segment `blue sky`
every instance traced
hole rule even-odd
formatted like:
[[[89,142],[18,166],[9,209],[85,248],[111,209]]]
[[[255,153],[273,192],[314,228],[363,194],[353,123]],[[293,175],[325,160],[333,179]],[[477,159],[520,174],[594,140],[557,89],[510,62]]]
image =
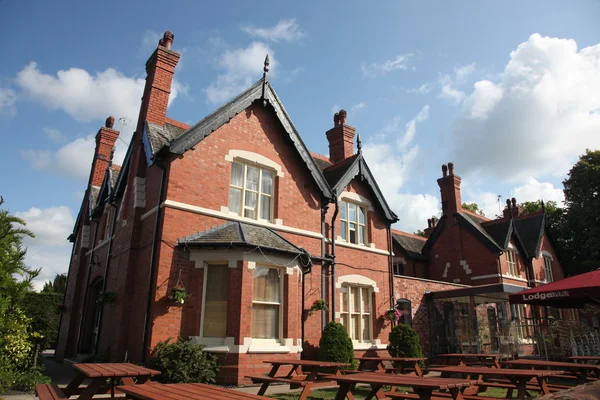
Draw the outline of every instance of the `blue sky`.
[[[134,127],[145,75],[144,64],[165,29],[175,33],[173,49],[183,54],[175,74],[176,85],[168,115],[192,125],[261,76],[264,53],[269,52],[273,64],[271,80],[310,150],[328,154],[325,132],[332,126],[333,113],[341,108],[348,110],[348,122],[360,132],[367,158],[387,197],[401,219],[397,227],[411,232],[426,225],[426,219],[439,209],[439,191],[435,179],[441,175],[440,165],[452,160],[463,179],[463,201],[477,201],[492,218],[498,212],[497,195],[525,200],[562,200],[561,183],[572,164],[586,148],[600,148],[600,30],[597,23],[600,7],[597,1],[459,2],[373,2],[232,2],[228,4],[192,2],[85,2],[75,1],[45,2],[0,0],[0,26],[4,55],[0,68],[0,130],[4,144],[0,165],[5,172],[0,187],[7,208],[26,219],[38,237],[29,241],[29,264],[44,268],[43,279],[67,268],[70,247],[65,241],[80,205],[93,149],[93,136],[108,115],[126,119],[114,125],[123,132],[117,153],[121,157]]]

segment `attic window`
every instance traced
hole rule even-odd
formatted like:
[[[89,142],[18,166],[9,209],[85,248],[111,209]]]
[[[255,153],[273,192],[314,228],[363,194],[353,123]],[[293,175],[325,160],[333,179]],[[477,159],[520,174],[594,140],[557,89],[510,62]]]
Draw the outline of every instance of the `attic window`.
[[[367,209],[353,202],[342,201],[340,204],[340,233],[342,239],[348,242],[356,244],[365,244],[367,239],[366,216]]]
[[[273,217],[274,189],[274,172],[263,168],[242,163],[232,161],[231,177],[229,195],[229,210],[247,218],[271,221]]]
[[[517,261],[517,254],[516,252],[512,250],[508,250],[506,253],[508,267],[508,271],[510,275],[514,276],[518,276],[520,275],[518,270]]]
[[[548,282],[553,282],[552,261],[553,260],[549,257],[545,256],[543,257],[544,263],[544,269],[545,281]]]

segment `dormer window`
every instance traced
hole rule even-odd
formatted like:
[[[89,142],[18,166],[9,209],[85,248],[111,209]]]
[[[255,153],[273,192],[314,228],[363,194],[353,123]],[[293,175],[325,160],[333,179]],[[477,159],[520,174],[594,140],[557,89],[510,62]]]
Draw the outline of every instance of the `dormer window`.
[[[270,170],[234,161],[232,164],[229,197],[229,210],[247,218],[271,221],[273,218],[274,179],[275,173]]]
[[[348,242],[356,244],[365,244],[367,240],[366,217],[366,208],[355,203],[345,201],[341,201],[340,206],[340,234],[342,239]]]

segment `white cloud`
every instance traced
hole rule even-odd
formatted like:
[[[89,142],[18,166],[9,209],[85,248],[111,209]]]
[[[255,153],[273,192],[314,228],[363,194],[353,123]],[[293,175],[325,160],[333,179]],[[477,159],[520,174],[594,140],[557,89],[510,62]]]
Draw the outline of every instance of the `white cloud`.
[[[361,70],[364,76],[368,77],[372,77],[378,75],[384,75],[398,69],[403,70],[408,70],[408,61],[413,56],[412,52],[398,55],[393,59],[385,61],[379,64],[375,63],[367,64],[363,63],[361,66]]]
[[[423,84],[417,88],[415,88],[407,90],[408,93],[418,93],[423,95],[427,94],[433,89],[433,85],[430,83],[427,83]]]
[[[468,76],[474,73],[476,70],[475,63],[457,67],[455,67],[453,75],[447,74],[440,76],[438,82],[441,87],[438,97],[451,101],[455,104],[462,102],[465,97],[465,93],[456,87],[463,84]]]
[[[64,134],[58,130],[53,128],[43,127],[43,131],[50,140],[56,142],[61,142],[65,140],[66,138]]]
[[[53,279],[57,273],[67,273],[69,263],[71,246],[67,239],[74,227],[74,219],[71,210],[65,206],[59,206],[42,209],[34,207],[24,212],[16,212],[16,216],[23,219],[27,223],[26,228],[30,230],[35,234],[35,238],[25,238],[24,243],[27,247],[26,264],[33,268],[42,268],[41,274],[34,282],[34,288],[40,291],[45,281]]]
[[[559,188],[555,188],[553,184],[548,182],[540,182],[533,178],[529,178],[525,183],[517,187],[512,190],[512,196],[515,197],[518,203],[529,201],[545,200],[545,202],[550,201],[555,201],[562,207],[565,199],[563,190]]]
[[[232,50],[228,50],[223,53],[218,62],[219,66],[225,71],[216,78],[218,79],[205,89],[207,99],[210,103],[217,104],[223,103],[241,92],[255,82],[263,71],[265,57],[268,53],[270,61],[270,75],[274,75],[277,65],[274,52],[267,44],[260,42],[253,42],[248,47]]]
[[[148,57],[157,47],[159,40],[163,37],[163,33],[158,32],[150,30],[146,30],[142,36],[140,48],[140,55],[143,56]]]
[[[513,182],[521,182],[532,177],[537,179],[548,175],[563,176],[586,148],[600,148],[600,115],[593,111],[600,109],[600,44],[578,50],[574,40],[543,37],[534,33],[526,42],[522,43],[511,53],[509,62],[496,80],[476,83],[453,127],[453,159],[460,162],[466,171]]]
[[[15,105],[16,101],[16,95],[13,89],[6,88],[0,88],[0,115],[11,116],[16,115],[16,109]]]
[[[425,221],[437,212],[439,201],[435,197],[428,195],[417,195],[401,193],[401,190],[418,160],[419,146],[413,143],[417,130],[417,125],[427,120],[429,116],[429,105],[425,105],[416,116],[403,126],[401,126],[401,117],[394,117],[376,136],[375,141],[367,143],[363,146],[363,153],[389,204],[402,220],[398,228],[411,232],[424,228]]]
[[[505,197],[501,195],[499,200],[498,194],[490,192],[479,192],[471,193],[470,194],[468,190],[463,192],[463,197],[462,199],[464,203],[476,203],[479,207],[484,213],[487,218],[494,219],[497,217],[502,216],[502,212],[501,210],[504,206]]]
[[[274,42],[285,41],[295,41],[304,37],[305,35],[298,25],[295,19],[285,19],[279,21],[276,25],[264,28],[251,25],[241,27],[242,30],[252,36],[265,40]]]
[[[363,101],[360,102],[351,106],[350,111],[351,113],[355,113],[360,111],[366,108],[367,107],[367,103]]]
[[[55,76],[41,72],[35,62],[30,62],[17,75],[16,81],[28,98],[39,102],[51,110],[61,110],[79,121],[98,120],[100,127],[108,115],[114,115],[118,122],[121,117],[127,122],[126,126],[116,122],[115,129],[122,130],[116,144],[115,163],[120,164],[125,156],[127,144],[131,139],[139,113],[140,101],[145,83],[145,79],[128,77],[111,68],[93,75],[82,69],[74,68],[58,71]],[[55,151],[29,149],[22,152],[23,158],[29,160],[35,169],[43,170],[81,178],[88,178],[95,145],[94,134],[76,139]],[[187,86],[174,79],[172,85],[169,100],[169,106],[179,94],[187,92]],[[50,136],[56,134],[45,128],[45,133]]]

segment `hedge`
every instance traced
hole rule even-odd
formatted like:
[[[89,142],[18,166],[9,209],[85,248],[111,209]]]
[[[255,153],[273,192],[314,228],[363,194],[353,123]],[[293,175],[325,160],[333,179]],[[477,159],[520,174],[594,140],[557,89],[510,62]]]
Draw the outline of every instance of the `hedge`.
[[[59,307],[62,303],[64,294],[43,292],[41,293],[27,292],[22,302],[22,308],[28,317],[32,319],[32,330],[41,334],[44,338],[41,342],[41,349],[50,348],[54,348],[57,340],[60,320],[60,312]]]

